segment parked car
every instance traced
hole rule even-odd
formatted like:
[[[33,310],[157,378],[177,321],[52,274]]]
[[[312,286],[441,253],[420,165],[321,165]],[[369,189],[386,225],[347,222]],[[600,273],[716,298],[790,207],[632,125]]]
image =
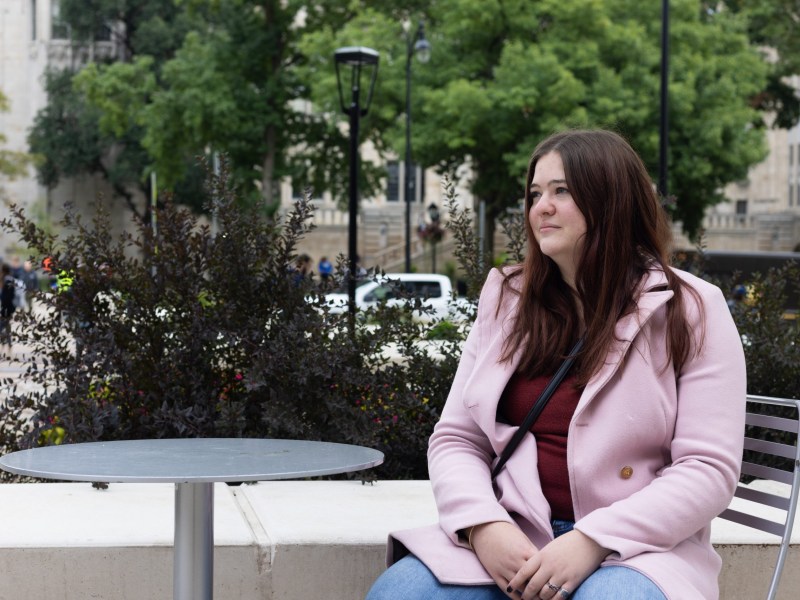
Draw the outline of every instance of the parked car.
[[[417,273],[387,273],[376,280],[366,279],[357,282],[355,298],[357,308],[361,310],[376,306],[382,302],[390,305],[412,301],[417,297],[428,310],[422,311],[414,311],[414,318],[425,321],[436,319],[462,320],[474,307],[464,298],[455,297],[450,279],[446,276],[437,274]],[[332,313],[345,313],[348,309],[349,298],[346,287],[333,293],[326,294],[325,299]]]

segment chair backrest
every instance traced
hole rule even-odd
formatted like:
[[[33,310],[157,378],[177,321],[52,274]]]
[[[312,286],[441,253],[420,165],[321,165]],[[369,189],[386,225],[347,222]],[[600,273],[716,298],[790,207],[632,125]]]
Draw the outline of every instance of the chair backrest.
[[[740,483],[735,493],[736,497],[749,501],[748,508],[752,506],[755,512],[762,505],[782,510],[780,521],[774,521],[759,515],[745,512],[746,508],[726,509],[719,517],[773,534],[781,538],[777,561],[770,584],[767,600],[774,600],[783,568],[788,553],[793,525],[800,493],[800,407],[800,400],[748,395],[747,426],[762,428],[765,434],[750,438],[745,432],[744,448],[766,458],[779,457],[785,459],[786,470],[742,460],[742,474],[760,479],[784,483],[790,486],[788,497],[754,489]],[[766,405],[781,406],[794,409],[788,417],[773,416],[752,411]],[[767,441],[778,437],[780,441]]]

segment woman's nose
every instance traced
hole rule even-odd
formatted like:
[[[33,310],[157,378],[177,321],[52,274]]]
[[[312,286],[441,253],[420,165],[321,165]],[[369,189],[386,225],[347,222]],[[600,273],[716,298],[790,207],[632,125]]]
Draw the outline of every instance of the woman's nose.
[[[544,193],[536,202],[533,206],[532,209],[535,213],[540,214],[551,214],[553,209],[553,205],[548,195]]]

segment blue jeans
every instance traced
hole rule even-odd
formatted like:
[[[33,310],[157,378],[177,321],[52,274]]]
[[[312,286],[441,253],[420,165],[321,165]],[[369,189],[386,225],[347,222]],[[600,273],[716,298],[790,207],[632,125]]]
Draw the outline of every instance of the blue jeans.
[[[379,577],[367,595],[366,600],[509,600],[505,592],[495,585],[485,585],[473,586],[441,584],[426,566],[413,555],[409,555],[394,564]],[[609,566],[600,568],[587,578],[570,597],[571,600],[617,600],[622,597],[628,600],[666,600],[665,596],[649,578],[635,570],[620,566]],[[572,529],[572,522],[553,521],[553,529],[556,537]]]

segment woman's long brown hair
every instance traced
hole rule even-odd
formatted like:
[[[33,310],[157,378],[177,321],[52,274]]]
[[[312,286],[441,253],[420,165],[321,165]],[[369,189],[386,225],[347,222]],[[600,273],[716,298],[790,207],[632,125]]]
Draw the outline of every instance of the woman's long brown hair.
[[[520,295],[516,324],[504,348],[503,360],[509,360],[520,348],[523,354],[519,370],[529,377],[549,375],[555,371],[582,332],[576,298],[582,307],[586,341],[575,366],[577,382],[581,387],[602,367],[615,336],[615,327],[618,320],[635,309],[638,289],[644,275],[650,269],[662,269],[674,295],[667,305],[667,353],[677,374],[693,351],[699,351],[699,341],[695,344],[683,309],[688,293],[696,299],[696,293],[668,268],[671,231],[668,219],[642,161],[628,143],[616,133],[602,130],[572,130],[555,134],[540,143],[530,159],[525,186],[527,253],[521,268],[506,269],[502,291]],[[541,252],[528,218],[532,203],[530,187],[537,162],[552,151],[559,154],[563,164],[567,185],[576,204],[586,220],[587,231],[579,258],[574,292],[564,281],[556,264]],[[511,281],[521,277],[521,283]]]

